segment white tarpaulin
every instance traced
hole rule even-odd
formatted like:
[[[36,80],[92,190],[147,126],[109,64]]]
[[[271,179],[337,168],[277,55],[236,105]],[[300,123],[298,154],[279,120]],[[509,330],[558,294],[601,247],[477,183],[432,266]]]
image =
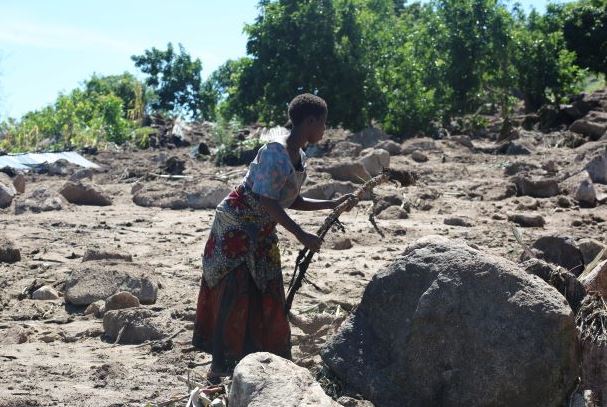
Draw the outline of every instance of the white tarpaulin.
[[[99,166],[83,157],[76,152],[61,152],[59,153],[30,153],[0,156],[0,168],[8,167],[21,170],[28,170],[44,163],[52,163],[62,159],[66,160],[71,163],[86,168],[99,168]]]

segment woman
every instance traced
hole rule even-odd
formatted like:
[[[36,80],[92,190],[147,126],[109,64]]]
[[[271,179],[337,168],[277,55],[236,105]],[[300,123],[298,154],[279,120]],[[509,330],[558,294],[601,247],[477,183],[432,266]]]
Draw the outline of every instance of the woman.
[[[324,100],[312,94],[302,94],[291,100],[288,110],[290,132],[283,142],[270,142],[261,148],[240,185],[217,206],[214,222],[203,253],[203,275],[198,301],[193,341],[194,345],[211,354],[213,359],[208,376],[211,381],[227,375],[232,364],[251,352],[267,351],[286,358],[291,357],[290,329],[285,310],[285,297],[276,229],[278,223],[312,251],[319,251],[322,240],[314,234],[306,232],[285,213],[285,208],[308,211],[334,208],[347,199],[349,195],[333,200],[316,200],[300,197],[300,189],[306,177],[306,157],[302,149],[306,144],[319,142],[323,137],[328,109]]]

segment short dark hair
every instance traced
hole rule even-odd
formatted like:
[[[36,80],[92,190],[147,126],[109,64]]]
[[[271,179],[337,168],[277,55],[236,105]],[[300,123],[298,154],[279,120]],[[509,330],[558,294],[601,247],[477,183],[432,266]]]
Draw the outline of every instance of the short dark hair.
[[[312,94],[307,93],[305,94],[301,94],[297,96],[289,103],[288,110],[289,125],[293,126],[297,126],[303,122],[307,117],[312,116],[317,118],[322,117],[326,117],[328,111],[326,102],[322,98]]]

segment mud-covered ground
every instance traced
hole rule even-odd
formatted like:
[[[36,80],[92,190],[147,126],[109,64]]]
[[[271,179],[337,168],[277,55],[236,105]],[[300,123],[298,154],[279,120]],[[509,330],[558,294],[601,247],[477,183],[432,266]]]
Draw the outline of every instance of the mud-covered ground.
[[[87,157],[106,169],[94,175],[94,182],[111,196],[114,204],[105,207],[69,205],[58,211],[15,215],[13,207],[0,211],[0,235],[10,238],[21,251],[21,262],[0,265],[0,406],[106,406],[155,404],[188,393],[179,376],[204,377],[211,357],[192,348],[190,342],[201,273],[200,256],[213,216],[213,210],[175,210],[143,207],[133,204],[131,192],[134,183],[152,183],[158,188],[216,182],[217,175],[228,173],[226,184],[235,187],[247,169],[243,167],[216,167],[209,162],[191,159],[188,148],[159,151],[107,151]],[[557,204],[557,198],[503,197],[509,186],[504,170],[514,162],[532,163],[531,175],[563,178],[583,168],[589,153],[607,145],[607,141],[591,142],[575,149],[554,146],[543,133],[527,132],[519,139],[531,148],[532,155],[501,155],[490,152],[496,143],[478,138],[472,149],[451,138],[434,142],[419,149],[430,160],[418,163],[408,155],[391,155],[391,167],[415,171],[419,176],[416,186],[383,185],[377,195],[402,194],[411,205],[409,219],[377,219],[378,226],[386,236],[382,238],[367,219],[371,201],[362,202],[357,209],[341,217],[347,232],[332,232],[308,272],[317,289],[307,283],[296,296],[293,312],[310,318],[319,313],[330,314],[337,324],[359,302],[367,282],[409,243],[422,236],[437,234],[463,239],[489,252],[517,261],[523,250],[515,238],[507,215],[517,213],[542,215],[546,226],[520,229],[525,243],[531,243],[539,236],[556,232],[579,239],[589,237],[607,243],[607,205],[563,208]],[[103,338],[102,320],[82,313],[84,309],[66,305],[64,299],[41,301],[19,296],[35,279],[56,287],[60,293],[67,274],[80,263],[86,248],[101,245],[134,255],[134,263],[148,266],[160,284],[157,303],[145,306],[170,318],[171,333],[178,333],[166,349],[144,345],[116,345]],[[321,362],[317,350],[334,328],[330,325],[306,334],[298,327],[292,327],[294,362],[312,368]],[[170,180],[145,176],[157,172],[158,158],[176,155],[186,160],[185,174],[194,179]],[[279,226],[283,268],[288,282],[300,244]],[[68,177],[27,174],[26,191],[41,186],[57,191]],[[316,231],[328,212],[288,212],[308,231]],[[310,184],[326,177],[313,168],[353,158],[310,158]],[[443,220],[454,217],[464,218],[470,226],[449,226]],[[336,241],[347,238],[353,243],[351,249],[334,250]],[[595,185],[599,193],[607,192],[604,185]]]

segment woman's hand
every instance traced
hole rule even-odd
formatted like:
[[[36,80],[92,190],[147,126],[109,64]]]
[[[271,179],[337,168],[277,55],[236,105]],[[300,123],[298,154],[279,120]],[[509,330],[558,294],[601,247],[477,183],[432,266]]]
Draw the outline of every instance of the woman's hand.
[[[343,203],[351,199],[355,199],[356,197],[354,194],[350,193],[351,194],[346,194],[338,198],[333,200],[333,209],[337,207]],[[347,211],[349,211],[353,208],[348,208]]]
[[[318,252],[320,249],[322,243],[322,239],[317,236],[317,235],[303,231],[297,237],[300,242],[308,249],[313,252]]]

